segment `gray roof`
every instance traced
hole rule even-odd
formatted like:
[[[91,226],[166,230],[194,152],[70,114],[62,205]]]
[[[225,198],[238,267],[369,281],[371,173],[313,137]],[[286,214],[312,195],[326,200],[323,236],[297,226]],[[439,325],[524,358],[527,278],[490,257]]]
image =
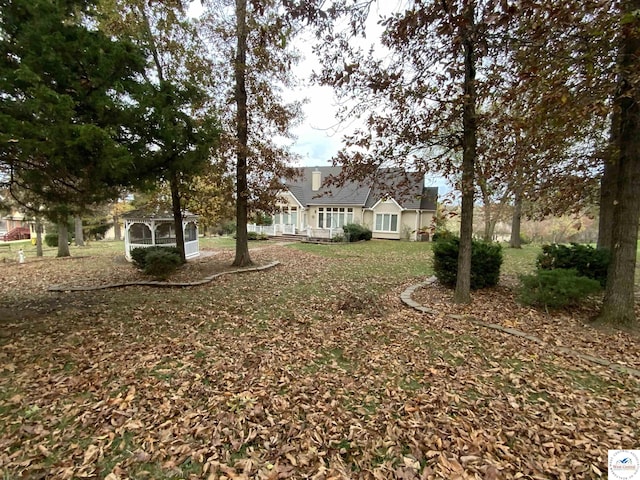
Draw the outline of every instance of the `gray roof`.
[[[299,169],[299,175],[291,181],[286,182],[287,188],[297,199],[302,205],[339,205],[364,206],[366,202],[369,193],[370,187],[360,185],[356,182],[347,182],[341,186],[333,185],[325,186],[324,181],[331,176],[338,176],[341,171],[341,167],[332,167],[323,166],[319,167],[307,167]],[[322,185],[318,191],[312,191],[312,171],[320,171]]]
[[[438,192],[438,187],[424,187],[424,176],[415,172],[406,172],[401,169],[379,169],[374,176],[363,182],[347,180],[343,185],[324,185],[324,181],[330,176],[337,177],[342,171],[341,167],[305,167],[298,170],[300,174],[292,181],[287,182],[286,186],[292,195],[304,206],[315,205],[340,205],[361,206],[365,208],[371,208],[382,199],[393,198],[403,209],[418,209],[435,211]],[[315,193],[312,189],[312,171],[320,171],[322,187]]]
[[[166,221],[173,220],[173,214],[171,210],[158,207],[141,207],[141,208],[129,211],[123,214],[121,217],[128,220],[161,220]],[[198,215],[192,213],[186,210],[182,210],[183,220],[194,220],[198,218]]]

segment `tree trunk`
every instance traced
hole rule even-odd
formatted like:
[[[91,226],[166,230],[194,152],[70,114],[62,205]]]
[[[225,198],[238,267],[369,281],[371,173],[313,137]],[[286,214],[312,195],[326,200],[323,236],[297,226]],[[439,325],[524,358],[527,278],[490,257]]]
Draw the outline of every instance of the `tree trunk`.
[[[486,180],[481,177],[483,175],[481,171],[477,182],[482,196],[483,206],[483,221],[484,225],[483,232],[483,240],[486,242],[490,242],[492,239],[491,225],[492,213],[492,208],[491,199],[489,194],[487,188]]]
[[[184,241],[183,218],[181,206],[181,201],[179,193],[179,182],[177,174],[175,172],[171,172],[170,185],[172,204],[172,210],[173,214],[176,239],[176,245],[182,262],[186,264],[186,257]]]
[[[457,275],[454,299],[454,303],[470,303],[471,256],[473,220],[474,182],[474,168],[477,144],[477,119],[476,112],[475,67],[474,34],[475,0],[469,0],[465,6],[465,24],[461,26],[462,32],[465,70],[464,75],[463,135],[462,189],[460,240]]]
[[[66,257],[70,256],[67,221],[66,220],[59,222],[57,226],[58,232],[58,248],[57,257]]]
[[[618,141],[618,170],[615,185],[612,234],[611,241],[611,260],[608,271],[606,288],[602,307],[598,320],[618,326],[635,327],[636,323],[634,308],[634,281],[640,208],[640,129],[640,82],[637,78],[637,73],[640,69],[640,18],[634,13],[640,10],[640,0],[627,0],[622,5],[624,19],[633,19],[622,25],[622,42],[618,62],[619,70],[618,89],[614,105],[620,114]]]
[[[36,248],[37,254],[36,252],[37,257],[43,257],[42,235],[43,229],[42,222],[40,217],[36,216],[35,220],[36,240]]]
[[[600,249],[606,249],[611,250],[612,246],[611,238],[612,234],[616,183],[616,180],[619,174],[618,169],[619,148],[618,139],[620,128],[620,115],[618,109],[614,108],[611,119],[611,128],[608,148],[605,156],[603,174],[600,185],[599,225],[597,247]]]
[[[517,191],[515,195],[514,202],[514,208],[512,217],[511,228],[510,247],[519,249],[521,246],[521,228],[522,206],[522,195],[520,191]]]
[[[245,83],[246,69],[247,35],[246,15],[247,5],[247,0],[236,0],[236,15],[237,27],[236,31],[237,41],[237,49],[234,68],[235,72],[235,94],[237,109],[236,115],[237,143],[236,187],[237,191],[236,218],[237,223],[236,240],[236,253],[233,265],[241,267],[253,264],[249,255],[247,231],[248,203],[247,165],[248,141],[247,91]]]
[[[75,235],[75,242],[76,246],[84,246],[83,229],[82,220],[81,216],[78,215],[74,217]]]
[[[120,241],[122,239],[121,228],[120,224],[119,217],[118,215],[113,215],[114,233],[114,238],[116,241]]]

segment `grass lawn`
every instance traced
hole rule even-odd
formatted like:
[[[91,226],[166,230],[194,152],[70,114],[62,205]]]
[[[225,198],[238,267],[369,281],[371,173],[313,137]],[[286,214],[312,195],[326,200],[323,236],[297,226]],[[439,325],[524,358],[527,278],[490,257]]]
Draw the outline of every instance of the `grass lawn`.
[[[460,309],[448,303],[445,293],[419,295],[436,313],[428,316],[405,307],[398,299],[403,289],[432,275],[431,244],[376,241],[343,245],[275,244],[271,241],[250,243],[255,263],[282,262],[272,270],[227,275],[201,287],[182,289],[139,287],[57,293],[46,290],[51,285],[96,285],[140,277],[123,259],[123,242],[92,243],[87,247],[72,247],[73,259],[39,258],[26,247],[27,263],[19,266],[10,256],[0,272],[0,478],[270,479],[557,478],[606,478],[608,449],[631,449],[640,446],[640,378],[554,352],[540,344],[484,328],[446,314]],[[640,343],[635,335],[598,331],[583,325],[585,310],[549,316],[515,304],[509,289],[501,287],[475,296],[470,312],[488,320],[531,330],[548,344],[564,346],[640,369]],[[204,239],[200,246],[208,255],[182,268],[177,277],[197,276],[215,269],[227,269],[234,256],[232,239]],[[521,251],[505,250],[505,276],[533,270],[537,248],[529,245]]]

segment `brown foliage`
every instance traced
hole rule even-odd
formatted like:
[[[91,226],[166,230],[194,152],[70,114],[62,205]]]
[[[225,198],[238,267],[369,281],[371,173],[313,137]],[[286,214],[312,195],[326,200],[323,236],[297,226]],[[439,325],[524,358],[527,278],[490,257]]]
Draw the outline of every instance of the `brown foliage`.
[[[547,340],[640,368],[638,337],[587,330],[572,315],[555,319],[515,305],[504,287],[476,296],[471,307],[455,307],[436,291],[421,293],[438,315],[422,315],[405,308],[397,298],[404,287],[397,277],[372,275],[371,265],[385,260],[361,254],[305,253],[293,248],[273,247],[251,251],[255,261],[280,260],[282,265],[273,270],[223,278],[204,287],[185,290],[140,288],[58,294],[45,291],[50,284],[105,282],[136,275],[131,267],[110,258],[59,259],[5,266],[0,273],[0,474],[10,478],[208,478],[212,479],[341,478],[381,479],[456,478],[601,478],[606,470],[606,450],[638,445],[639,380],[601,367],[554,354],[537,344],[445,316],[453,310],[529,330]],[[229,264],[234,254],[227,250],[187,265],[179,275],[197,276]],[[365,268],[363,274],[344,275]]]

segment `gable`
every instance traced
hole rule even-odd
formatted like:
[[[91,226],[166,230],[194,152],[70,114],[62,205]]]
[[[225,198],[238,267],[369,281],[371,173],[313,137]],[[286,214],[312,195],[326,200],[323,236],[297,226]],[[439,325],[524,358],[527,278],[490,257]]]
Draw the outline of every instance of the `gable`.
[[[384,212],[393,213],[398,212],[404,209],[392,198],[386,199],[380,199],[376,204],[371,207],[371,209],[377,212]]]

